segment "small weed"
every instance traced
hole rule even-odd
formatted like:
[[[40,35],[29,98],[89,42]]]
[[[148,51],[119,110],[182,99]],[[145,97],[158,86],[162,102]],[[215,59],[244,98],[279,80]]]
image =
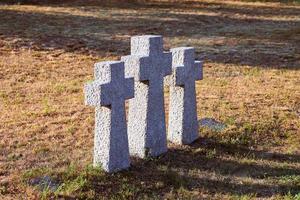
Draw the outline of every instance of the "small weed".
[[[99,167],[95,167],[91,165],[87,165],[89,166],[85,166],[87,167],[85,168],[83,173],[88,177],[98,177],[98,178],[104,175],[104,171]]]
[[[70,123],[69,128],[68,126],[67,132],[72,135],[74,135],[74,134],[77,130],[77,128],[74,123]]]
[[[91,83],[95,80],[92,79],[90,79],[85,82],[86,84]]]
[[[22,113],[28,117],[37,117],[38,115],[39,114],[33,111],[23,111]]]
[[[54,90],[56,95],[60,95],[64,93],[65,92],[67,88],[65,84],[61,83],[58,83],[54,85]]]
[[[45,154],[51,151],[50,150],[48,147],[40,147],[34,150],[35,154]]]
[[[113,196],[112,197],[111,199],[134,199],[135,195],[136,196],[140,189],[134,185],[127,182],[129,181],[125,180],[125,183],[122,183],[120,187],[118,192]]]
[[[43,112],[43,116],[49,116],[56,112],[57,111],[53,108],[51,106],[49,103],[48,99],[45,98],[42,102],[43,107],[42,114]]]
[[[70,180],[76,178],[79,174],[80,170],[78,166],[75,164],[70,164],[61,174],[62,180]]]
[[[300,200],[300,193],[294,195],[290,192],[288,193],[281,198],[277,198],[279,199],[288,200]]]
[[[261,69],[257,67],[254,67],[250,68],[245,68],[244,73],[245,76],[259,76],[261,73]]]
[[[241,195],[235,195],[230,197],[229,199],[232,200],[249,200],[256,199],[256,194],[245,194]]]
[[[10,98],[12,99],[8,99],[10,104],[16,105],[18,104],[22,104],[24,102],[25,96],[26,95],[19,93],[15,93],[17,94],[13,94],[15,95]]]
[[[88,190],[92,185],[94,180],[100,181],[102,176],[104,175],[103,170],[97,167],[92,167],[94,166],[89,165],[82,169],[78,166],[74,164],[71,164],[67,169],[58,175],[58,177],[60,177],[61,184],[55,193],[55,195],[70,195],[75,193],[78,194],[82,194]]]
[[[228,80],[224,79],[219,79],[218,81],[218,85],[221,87],[225,87],[229,84]]]
[[[195,199],[195,197],[190,191],[183,187],[180,187],[176,192],[179,199]]]
[[[77,93],[81,91],[81,87],[82,87],[80,82],[76,81],[72,81],[70,82],[63,82],[54,84],[54,86],[52,86],[55,94],[57,95],[61,95],[65,93]]]
[[[215,148],[211,150],[209,149],[207,150],[206,155],[207,158],[212,159],[216,157],[217,156],[217,152]]]
[[[277,182],[278,184],[287,185],[299,186],[300,188],[300,176],[298,175],[289,175],[285,176],[277,177]]]
[[[45,168],[37,168],[28,170],[23,173],[21,177],[22,181],[26,183],[27,182],[31,179],[41,176],[46,175],[50,175],[54,172],[49,168],[43,167]]]
[[[76,93],[81,92],[82,88],[82,83],[78,81],[72,81],[68,87],[67,89],[69,93]]]
[[[2,185],[4,184],[0,185],[0,195],[4,195],[8,193],[9,192],[8,189],[8,185]]]
[[[49,186],[47,186],[42,190],[41,195],[41,200],[46,200],[50,198],[52,194],[52,192]]]
[[[13,154],[9,154],[7,157],[7,160],[10,161],[15,161],[20,159],[23,155],[19,153],[11,153]]]
[[[82,174],[80,174],[80,175],[73,179],[69,180],[65,180],[59,187],[56,192],[56,194],[60,194],[69,195],[73,194],[74,192],[79,193],[84,190],[87,186],[88,181],[84,175]]]
[[[225,120],[225,124],[232,126],[235,124],[235,119],[233,117],[229,117]]]
[[[1,101],[5,104],[7,104],[9,101],[8,95],[3,91],[0,91],[0,101]]]

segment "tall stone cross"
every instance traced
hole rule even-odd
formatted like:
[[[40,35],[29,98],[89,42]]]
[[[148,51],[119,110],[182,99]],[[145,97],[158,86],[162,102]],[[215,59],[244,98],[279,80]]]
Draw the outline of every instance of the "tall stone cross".
[[[85,105],[96,106],[95,121],[94,152],[94,166],[102,166],[103,169],[108,172],[115,172],[129,167],[130,163],[127,131],[125,111],[125,99],[133,98],[134,92],[134,82],[133,78],[124,78],[124,63],[119,61],[110,61],[108,62],[104,62],[96,63],[94,69],[95,81],[86,84],[84,89],[85,91]]]
[[[131,38],[131,55],[122,57],[121,60],[125,62],[125,73],[127,77],[134,77],[135,81],[135,98],[129,100],[128,123],[128,128],[129,148],[130,154],[143,158],[147,156],[157,156],[167,151],[167,144],[165,118],[163,81],[165,76],[171,73],[172,55],[169,53],[163,52],[163,40],[161,36],[151,35],[144,36],[136,36]]]
[[[168,133],[168,140],[174,143],[181,144],[190,144],[199,137],[198,129],[197,114],[196,98],[195,85],[195,80],[203,80],[202,61],[195,61],[195,52],[194,48],[188,47],[181,47],[177,48],[171,49],[172,55],[172,75],[166,77],[166,84],[170,85],[170,97],[169,110]]]

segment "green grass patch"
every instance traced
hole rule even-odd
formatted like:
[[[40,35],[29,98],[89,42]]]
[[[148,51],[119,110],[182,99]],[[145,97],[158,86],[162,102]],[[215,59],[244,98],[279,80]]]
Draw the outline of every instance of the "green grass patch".
[[[206,128],[202,127],[200,131],[204,137],[215,139],[217,141],[224,144],[241,145],[251,146],[256,145],[263,145],[267,146],[274,145],[278,145],[282,144],[286,140],[287,140],[289,136],[288,132],[286,132],[282,126],[284,120],[277,118],[272,118],[274,119],[262,120],[255,122],[245,122],[235,123],[233,119],[229,119],[228,126],[225,130],[221,131],[216,131]]]
[[[279,184],[284,185],[288,185],[299,186],[299,191],[300,189],[300,175],[286,175],[284,176],[276,177],[275,179],[278,185]]]
[[[50,101],[46,98],[44,98],[42,102],[42,108],[43,106],[42,112],[43,116],[49,116],[55,113],[56,113],[56,109],[54,108],[53,107],[49,102]]]
[[[234,195],[229,198],[231,200],[249,200],[256,199],[256,194],[243,194],[241,195]]]

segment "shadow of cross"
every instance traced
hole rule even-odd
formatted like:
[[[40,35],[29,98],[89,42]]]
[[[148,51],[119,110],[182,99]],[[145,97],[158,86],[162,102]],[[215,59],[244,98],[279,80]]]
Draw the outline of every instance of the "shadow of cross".
[[[94,150],[94,165],[96,166],[100,165],[106,172],[113,172],[128,168],[130,164],[126,121],[125,114],[125,100],[128,99],[133,98],[134,92],[134,82],[133,78],[124,78],[124,63],[119,61],[110,61],[108,62],[104,62],[96,63],[94,69],[94,75],[96,80],[90,83],[85,84],[85,105],[96,106],[95,113],[95,127]]]
[[[197,114],[196,98],[195,85],[195,80],[202,80],[203,76],[202,65],[202,61],[195,61],[195,52],[194,48],[190,47],[180,47],[171,49],[172,55],[172,75],[165,77],[166,84],[170,86],[170,94],[168,130],[168,140],[174,143],[181,144],[190,144],[199,137],[198,129]]]
[[[125,62],[125,75],[128,77],[134,77],[135,83],[135,98],[130,100],[129,100],[128,123],[128,128],[129,148],[130,154],[143,158],[147,156],[157,156],[167,151],[166,130],[165,119],[164,102],[163,81],[165,76],[171,73],[171,62],[172,57],[170,52],[163,52],[163,41],[162,36],[152,35],[147,35],[145,36],[136,36],[131,38],[131,55],[122,57],[121,60]]]

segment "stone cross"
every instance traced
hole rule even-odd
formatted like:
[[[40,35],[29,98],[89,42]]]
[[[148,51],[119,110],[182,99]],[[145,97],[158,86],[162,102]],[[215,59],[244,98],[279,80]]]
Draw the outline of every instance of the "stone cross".
[[[129,153],[133,155],[143,158],[147,156],[158,156],[167,151],[166,125],[165,121],[163,80],[166,75],[171,74],[172,56],[170,52],[169,53],[163,52],[163,40],[161,36],[151,35],[144,36],[136,36],[131,38],[131,55],[122,57],[121,60],[125,62],[125,75],[128,77],[134,77],[135,81],[135,98],[129,100],[128,123]]]
[[[195,61],[195,52],[194,48],[188,47],[181,47],[177,48],[171,49],[172,55],[172,75],[166,77],[166,84],[170,85],[170,97],[169,110],[168,133],[168,140],[174,143],[181,144],[190,144],[199,137],[198,129],[197,114],[196,98],[195,85],[195,80],[202,80],[203,76],[202,67],[202,61]]]
[[[128,141],[126,121],[125,110],[125,100],[128,99],[133,98],[134,94],[134,82],[133,78],[124,78],[124,63],[119,61],[110,61],[108,62],[95,63],[95,81],[85,84],[85,105],[96,106],[95,121],[94,152],[94,166],[102,166],[103,169],[108,172],[115,172],[129,167],[130,165]]]

